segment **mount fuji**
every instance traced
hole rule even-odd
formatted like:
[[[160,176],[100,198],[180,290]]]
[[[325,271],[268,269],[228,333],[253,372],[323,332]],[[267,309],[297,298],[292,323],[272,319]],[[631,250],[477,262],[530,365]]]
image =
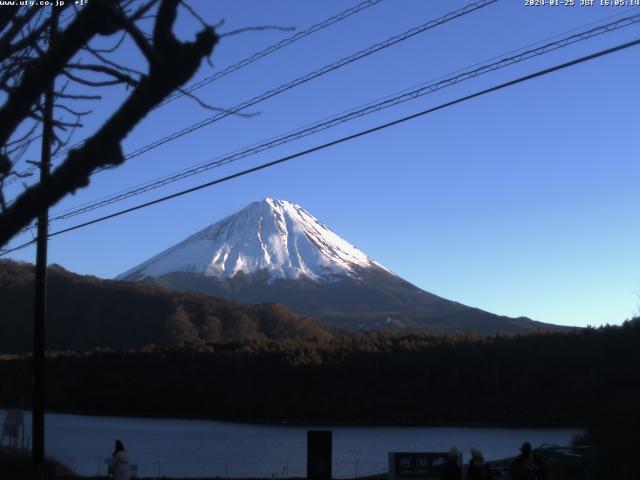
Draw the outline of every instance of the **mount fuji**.
[[[138,280],[148,276],[159,276],[174,272],[187,272],[228,280],[239,274],[250,276],[266,272],[270,283],[279,279],[307,279],[318,282],[332,281],[355,275],[359,268],[377,268],[390,272],[334,233],[305,210],[294,203],[267,198],[263,201],[252,203],[240,211],[210,226],[136,267],[118,276],[117,279]]]
[[[464,332],[471,330],[481,333],[521,333],[556,327],[522,317],[514,318],[500,316],[442,298],[422,290],[401,278],[347,242],[296,203],[268,198],[259,202],[254,202],[238,212],[190,236],[183,241],[116,277],[117,280],[136,281],[159,285],[179,291],[195,291],[248,303],[278,302],[298,312],[329,324],[350,330],[396,329],[413,331]]]

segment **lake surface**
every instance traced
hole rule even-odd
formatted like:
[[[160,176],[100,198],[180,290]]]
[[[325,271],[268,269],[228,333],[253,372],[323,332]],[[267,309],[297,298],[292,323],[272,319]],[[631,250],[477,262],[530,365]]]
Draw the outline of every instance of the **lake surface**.
[[[58,414],[46,414],[46,452],[82,475],[106,474],[105,458],[110,456],[116,439],[122,440],[132,462],[139,466],[139,476],[171,476],[194,477],[212,476],[231,477],[265,477],[282,478],[306,475],[306,431],[317,427],[309,426],[276,426],[195,420],[104,417]],[[447,451],[455,444],[463,453],[466,462],[471,446],[480,449],[488,461],[515,455],[522,442],[529,441],[536,447],[544,443],[568,445],[578,429],[523,429],[444,427],[392,427],[324,426],[316,429],[333,430],[333,464],[334,478],[360,476],[387,471],[387,460],[389,451]],[[31,414],[25,411],[25,428],[27,437],[31,437]],[[0,418],[4,420],[5,411],[0,409]]]

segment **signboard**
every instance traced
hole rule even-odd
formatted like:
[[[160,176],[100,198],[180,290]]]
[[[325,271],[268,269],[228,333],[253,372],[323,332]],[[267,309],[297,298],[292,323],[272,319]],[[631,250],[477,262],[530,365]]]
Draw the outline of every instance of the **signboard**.
[[[440,479],[440,468],[446,463],[448,456],[448,452],[393,452],[389,454],[389,464],[390,480],[415,479]],[[460,456],[459,464],[463,463]]]

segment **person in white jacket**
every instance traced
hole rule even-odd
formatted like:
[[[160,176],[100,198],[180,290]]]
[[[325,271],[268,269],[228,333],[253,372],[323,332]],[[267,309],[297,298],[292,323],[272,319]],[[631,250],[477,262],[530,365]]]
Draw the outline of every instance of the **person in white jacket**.
[[[109,466],[109,473],[113,475],[113,480],[130,480],[130,470],[128,457],[123,444],[120,440],[116,440],[115,447]]]

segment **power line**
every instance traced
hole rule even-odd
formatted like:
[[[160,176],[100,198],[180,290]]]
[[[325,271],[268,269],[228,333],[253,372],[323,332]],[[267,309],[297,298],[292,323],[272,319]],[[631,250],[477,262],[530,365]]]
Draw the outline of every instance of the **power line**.
[[[530,80],[620,51],[640,44],[640,38],[603,50],[551,67],[476,92],[422,111],[331,141],[239,172],[147,202],[51,233],[49,237],[56,236],[135,211],[212,186],[299,158],[321,150],[377,132],[464,102]],[[3,251],[0,256],[16,251],[34,243],[34,241],[30,241],[16,247]]]
[[[318,122],[289,133],[273,138],[263,143],[255,145],[233,153],[160,178],[129,190],[59,212],[51,221],[56,221],[70,218],[144,193],[209,170],[276,147],[364,116],[415,99],[461,82],[559,49],[596,36],[623,28],[640,22],[640,14],[603,25],[576,34],[500,60],[429,84],[425,84],[410,91],[406,91],[401,94],[347,113],[335,116],[326,121]]]
[[[593,25],[597,23],[617,17],[634,10],[638,10],[640,7],[636,7],[610,15],[569,30],[554,35],[543,39],[509,51],[474,64],[457,70],[446,75],[443,75],[431,80],[433,82],[447,78],[448,75],[453,75],[494,60],[499,59],[504,56],[513,54],[548,41]],[[126,194],[133,192],[169,178],[185,173],[189,173],[202,167],[206,167],[215,163],[220,160],[209,160],[189,168],[172,173],[151,181],[142,183],[138,185],[82,204],[59,211],[59,214],[72,211],[107,200]],[[598,34],[597,30],[606,29],[606,31],[614,31],[638,20],[636,16],[631,16],[609,24],[596,27],[592,29],[573,36],[574,37],[578,35],[583,36],[587,39]],[[403,90],[375,101],[370,102],[366,104],[327,118],[333,119],[339,116],[359,110],[363,107],[368,107],[372,105],[399,95],[407,93],[417,88],[421,88],[428,83],[422,83],[420,84]],[[283,135],[265,141],[261,144],[255,144],[251,147],[245,147],[245,151],[248,148],[255,148],[283,137]],[[323,123],[323,121],[317,121],[302,128],[305,129]],[[243,150],[236,150],[233,155],[239,154]],[[623,24],[620,23],[629,21],[629,23]],[[567,39],[557,40],[560,42]],[[289,135],[297,131],[292,131]],[[592,34],[587,36],[590,32]],[[604,31],[599,33],[605,33]]]
[[[382,42],[377,43],[365,49],[320,68],[270,90],[198,122],[190,126],[167,135],[151,143],[141,147],[123,156],[125,161],[143,154],[158,147],[239,112],[308,82],[392,46],[438,26],[495,3],[500,0],[478,0],[438,18],[432,20],[394,36]],[[108,169],[100,168],[91,174],[95,174]]]
[[[137,149],[125,155],[124,160],[131,159],[158,147],[202,128],[222,119],[240,112],[245,109],[256,105],[296,87],[369,56],[438,26],[478,10],[495,3],[500,0],[480,0],[471,3],[457,10],[408,30],[401,34],[392,37],[330,64],[324,66],[303,76],[274,88],[215,115],[209,117],[188,127],[175,132]],[[94,173],[104,170],[104,168],[98,170]]]
[[[214,74],[203,79],[187,88],[168,97],[162,102],[154,108],[154,110],[163,106],[174,100],[192,92],[219,79],[253,63],[312,34],[313,34],[382,2],[384,0],[367,0],[360,3],[326,19],[312,26],[263,49],[233,64]],[[67,148],[55,154],[53,158],[58,158],[66,154],[71,150],[81,146],[85,140],[82,140]]]
[[[168,97],[155,108],[158,108],[182,96],[186,93],[190,93],[223,77],[289,45],[310,35],[326,28],[334,24],[381,2],[383,0],[368,0],[341,12],[325,20],[314,25],[260,51],[255,53],[228,67],[203,79],[189,87],[182,92],[178,92]]]
[[[293,38],[303,34],[304,33],[306,37],[313,30],[314,32],[320,30],[318,27],[322,26],[324,28],[329,25],[332,19],[336,19],[338,18],[343,19],[353,14],[363,10],[368,7],[364,6],[368,2],[363,2],[356,6],[346,10],[328,19],[315,25],[304,31],[300,32],[293,36],[283,40],[280,44],[288,42],[288,44],[293,43]],[[636,10],[640,7],[634,7],[602,18],[575,28],[569,30],[544,39],[540,41],[530,44],[526,45],[515,50],[512,50],[501,55],[507,55],[515,52],[524,48],[528,48],[539,43],[553,39],[565,34],[570,33],[585,27],[590,26],[596,23],[623,15],[628,12]],[[82,145],[85,141],[81,141],[53,155],[53,158],[57,158],[68,153],[71,149],[76,148]],[[269,47],[261,52],[258,52],[249,57],[242,60],[236,64],[226,68],[230,69],[235,67],[235,66],[245,62],[251,58],[260,55],[268,50],[273,49],[279,44],[276,44]],[[28,174],[37,168],[37,166],[33,166],[28,168],[24,171],[19,174],[21,175]],[[5,185],[8,185],[18,180],[18,176],[6,180]],[[485,61],[487,61],[499,58],[499,56],[495,56]],[[212,78],[218,74],[214,74],[214,75],[207,78]],[[472,66],[480,65],[480,63],[477,63]],[[69,21],[68,17],[65,21]],[[458,70],[456,73],[463,70]],[[199,85],[199,83],[192,86]],[[178,96],[182,95],[181,92]],[[215,79],[210,81],[215,81],[216,77]],[[18,234],[19,236],[22,232]]]
[[[141,147],[125,155],[123,160],[128,160],[195,131],[262,102],[331,72],[406,40],[426,31],[495,3],[500,0],[478,0],[438,18],[429,21],[355,53],[304,75],[272,89],[232,107],[200,121],[190,126],[167,135],[151,143]],[[93,174],[106,170],[108,168],[102,168],[93,172]]]
[[[495,3],[500,0],[478,0],[438,18],[432,20],[364,49],[296,79],[266,92],[231,108],[174,133],[164,137],[125,155],[124,160],[128,160],[217,121],[239,112],[307,82],[387,48],[433,28]],[[7,185],[17,180],[18,176],[6,182]],[[93,172],[92,175],[108,169],[102,168]],[[31,171],[27,169],[23,174]]]

